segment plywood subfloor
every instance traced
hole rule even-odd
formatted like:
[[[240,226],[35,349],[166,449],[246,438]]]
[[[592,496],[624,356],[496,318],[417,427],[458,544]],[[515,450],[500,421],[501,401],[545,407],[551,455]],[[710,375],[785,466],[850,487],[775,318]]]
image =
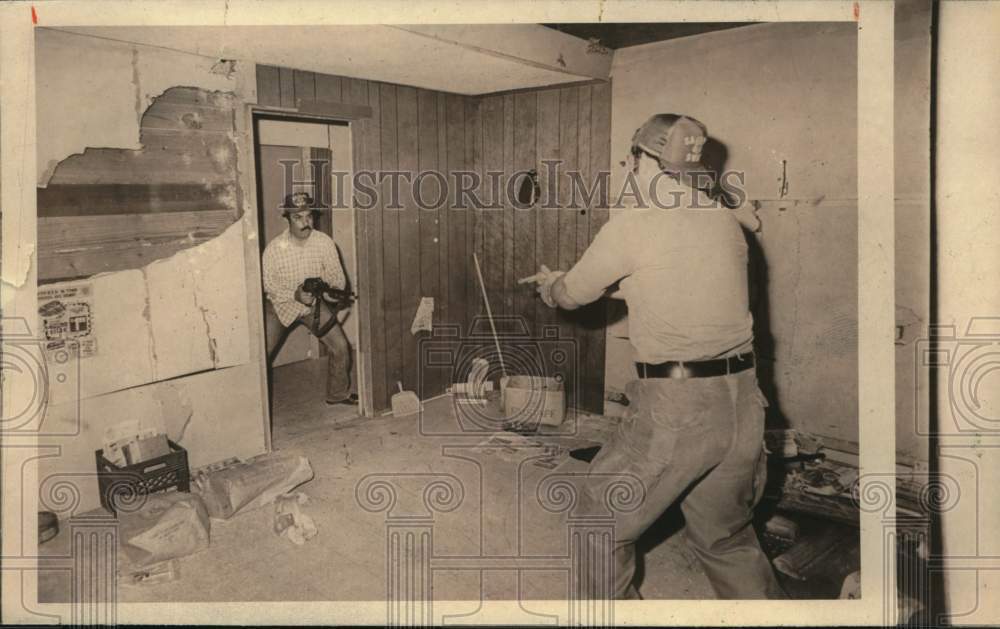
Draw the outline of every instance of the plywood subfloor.
[[[303,455],[310,459],[316,478],[299,488],[311,498],[304,510],[316,520],[320,534],[303,546],[296,546],[272,533],[272,510],[266,507],[211,526],[211,548],[180,560],[180,578],[172,583],[119,589],[119,601],[298,601],[377,600],[386,598],[386,512],[364,509],[359,502],[357,488],[371,474],[399,486],[393,517],[422,510],[422,488],[431,480],[458,480],[462,500],[451,512],[433,514],[433,556],[566,556],[568,547],[565,515],[541,510],[533,494],[541,478],[553,472],[527,463],[520,467],[495,454],[484,454],[473,449],[492,434],[443,434],[454,428],[456,413],[450,396],[429,401],[421,417],[362,419],[322,402],[322,368],[306,363],[275,369],[274,443],[276,451]],[[699,564],[676,532],[683,524],[669,511],[658,528],[641,541],[644,550],[642,594],[647,598],[688,599],[714,597]],[[519,583],[513,570],[435,570],[433,584],[435,599],[468,600],[471,613],[479,600],[566,598],[567,574],[559,569],[523,572]],[[576,434],[560,436],[557,440],[570,446],[607,433],[614,420],[587,416],[578,419]],[[66,574],[42,573],[40,580],[41,600],[67,600],[70,591]],[[68,535],[64,529],[59,537],[41,547],[43,554],[56,555],[68,552]],[[554,472],[584,472],[587,464],[568,458]]]

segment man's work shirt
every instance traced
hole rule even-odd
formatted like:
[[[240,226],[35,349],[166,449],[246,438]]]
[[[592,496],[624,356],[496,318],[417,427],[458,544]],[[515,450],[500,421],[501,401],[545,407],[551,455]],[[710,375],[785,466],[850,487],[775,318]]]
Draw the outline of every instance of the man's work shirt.
[[[287,229],[266,246],[262,260],[264,289],[282,325],[289,326],[299,317],[308,314],[312,308],[295,300],[295,292],[308,277],[319,277],[332,287],[344,289],[346,282],[336,246],[329,236],[314,229],[305,241],[296,240]]]
[[[728,209],[634,209],[604,225],[578,263],[566,274],[564,281],[568,295],[580,304],[594,302],[617,280],[628,307],[629,336],[638,361],[652,363],[711,359],[749,351],[752,347],[752,317],[748,309],[747,248],[739,223]]]

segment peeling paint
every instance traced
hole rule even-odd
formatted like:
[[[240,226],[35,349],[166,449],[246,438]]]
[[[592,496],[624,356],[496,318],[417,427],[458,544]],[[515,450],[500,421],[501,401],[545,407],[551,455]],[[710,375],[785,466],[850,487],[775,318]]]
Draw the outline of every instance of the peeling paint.
[[[144,306],[142,314],[146,322],[147,332],[149,340],[149,355],[154,381],[156,378],[157,355],[155,335],[153,329],[151,313],[149,286],[149,281],[146,267],[142,267],[141,271],[143,279],[143,290]]]
[[[198,303],[197,291],[193,291],[195,306],[200,312],[205,328],[205,333],[208,345],[208,351],[213,367],[218,366],[217,348],[208,317],[207,309]]]
[[[131,61],[132,71],[131,80],[135,96],[135,101],[136,121],[140,127],[144,110],[141,93],[140,80],[138,67],[139,59],[139,53],[137,48],[133,47],[131,50]]]
[[[200,56],[97,38],[67,32],[43,29],[36,32],[36,70],[38,120],[37,165],[38,185],[45,188],[53,172],[51,165],[81,152],[88,146],[104,146],[136,150],[141,148],[140,131],[142,112],[156,97],[175,85],[188,85],[221,94],[212,97],[214,102],[236,103],[234,92],[237,86],[233,76],[211,72],[214,61]],[[84,72],[94,80],[78,80]],[[85,120],[81,121],[80,112],[85,112]]]
[[[18,237],[15,241],[13,260],[5,257],[3,262],[2,283],[20,289],[25,283],[30,272],[35,252],[35,245],[30,242],[24,242]],[[12,243],[8,242],[3,251],[9,251]],[[4,229],[5,235],[8,230]]]
[[[221,60],[212,66],[211,71],[214,74],[218,74],[223,75],[227,78],[231,78],[236,69],[236,61],[228,59],[219,59]]]

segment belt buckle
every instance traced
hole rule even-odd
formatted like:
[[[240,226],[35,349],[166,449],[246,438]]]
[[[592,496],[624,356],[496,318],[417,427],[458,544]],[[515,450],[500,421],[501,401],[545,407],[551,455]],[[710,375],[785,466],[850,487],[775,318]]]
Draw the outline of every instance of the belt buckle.
[[[666,374],[668,378],[675,379],[686,379],[688,374],[684,363],[679,361],[670,366]]]

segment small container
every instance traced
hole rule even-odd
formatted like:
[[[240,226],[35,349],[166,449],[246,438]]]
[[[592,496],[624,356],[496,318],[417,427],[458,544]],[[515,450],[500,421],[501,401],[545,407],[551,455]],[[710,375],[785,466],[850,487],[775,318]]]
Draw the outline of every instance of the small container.
[[[175,489],[182,492],[190,492],[190,476],[187,453],[185,449],[168,439],[169,453],[146,461],[120,467],[105,458],[102,450],[95,451],[96,462],[101,505],[113,514],[117,513],[118,505],[140,500],[148,494]]]
[[[501,378],[501,396],[503,412],[506,418],[519,424],[532,425],[558,426],[564,421],[566,410],[565,390],[562,382],[558,378],[518,375]]]

